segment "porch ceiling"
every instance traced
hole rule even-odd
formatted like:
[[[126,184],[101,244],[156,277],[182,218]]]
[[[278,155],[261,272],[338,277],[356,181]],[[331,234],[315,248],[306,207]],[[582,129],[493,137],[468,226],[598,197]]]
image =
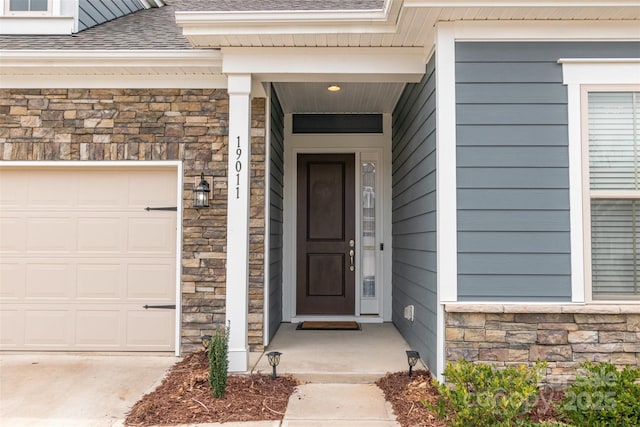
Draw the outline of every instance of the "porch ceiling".
[[[338,92],[327,91],[328,83],[281,82],[274,84],[276,92],[285,113],[391,113],[404,88],[405,83],[368,83],[336,82],[342,89]]]

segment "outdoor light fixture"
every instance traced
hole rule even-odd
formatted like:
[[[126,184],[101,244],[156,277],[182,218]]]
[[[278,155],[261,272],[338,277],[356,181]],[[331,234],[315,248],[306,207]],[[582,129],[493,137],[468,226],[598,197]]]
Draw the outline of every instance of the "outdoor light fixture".
[[[267,353],[268,361],[270,365],[273,369],[272,376],[273,380],[277,378],[276,371],[276,367],[279,364],[282,353],[276,351],[272,351],[272,352]]]
[[[406,353],[409,366],[409,376],[412,376],[412,370],[413,368],[417,363],[420,358],[419,352],[411,350],[407,350]]]
[[[327,87],[327,90],[331,92],[337,92],[341,91],[341,87],[340,86],[336,84],[332,84]]]
[[[202,341],[202,345],[205,350],[208,350],[209,345],[212,338],[212,336],[210,335],[204,335],[201,337]]]
[[[209,207],[209,198],[210,188],[209,183],[205,180],[204,173],[201,173],[201,180],[199,184],[195,187],[194,192],[194,208],[200,208]]]

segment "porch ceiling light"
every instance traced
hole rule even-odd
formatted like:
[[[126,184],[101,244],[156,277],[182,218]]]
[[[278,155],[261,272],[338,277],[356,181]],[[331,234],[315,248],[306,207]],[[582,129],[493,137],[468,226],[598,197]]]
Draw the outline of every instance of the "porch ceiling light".
[[[204,173],[201,173],[201,180],[199,184],[195,187],[194,192],[194,208],[200,208],[209,207],[209,199],[210,187],[204,176]]]
[[[272,379],[276,379],[277,378],[276,369],[280,361],[280,357],[282,353],[276,351],[272,351],[272,352],[267,353],[268,361],[270,365],[273,369],[272,375]]]
[[[419,352],[411,350],[407,350],[406,352],[409,368],[409,376],[412,376],[412,370],[414,366],[415,366],[420,358]]]
[[[330,92],[337,92],[341,91],[341,86],[340,86],[337,84],[332,84],[327,87],[327,90]]]

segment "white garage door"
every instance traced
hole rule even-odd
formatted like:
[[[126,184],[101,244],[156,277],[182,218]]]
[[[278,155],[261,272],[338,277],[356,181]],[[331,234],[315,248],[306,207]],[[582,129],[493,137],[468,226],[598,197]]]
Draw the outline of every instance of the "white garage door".
[[[145,207],[176,207],[176,169],[146,168],[26,168],[4,167],[0,172],[0,350],[97,351],[172,351],[175,347],[175,309],[143,309],[144,305],[175,305],[176,267],[176,211],[145,211]]]

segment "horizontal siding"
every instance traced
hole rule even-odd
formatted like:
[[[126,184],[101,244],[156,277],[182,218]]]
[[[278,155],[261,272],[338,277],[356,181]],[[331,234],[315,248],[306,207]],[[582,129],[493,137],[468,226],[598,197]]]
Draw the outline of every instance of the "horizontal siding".
[[[435,61],[433,57],[427,65],[426,75],[420,83],[407,85],[393,113],[392,185],[392,232],[393,236],[392,279],[392,303],[393,321],[412,348],[420,352],[422,358],[431,369],[436,368],[437,334],[437,323],[436,222],[436,172]],[[404,308],[408,305],[415,305],[415,319],[412,323],[404,319]]]
[[[562,67],[558,62],[558,58],[640,57],[640,44],[627,42],[580,43],[576,42],[465,42],[456,44],[456,65],[458,249],[458,300],[463,301],[566,301],[571,299],[570,266],[568,140],[567,131],[567,89],[562,83]]]
[[[276,94],[273,89],[270,101],[270,161],[269,184],[270,199],[269,214],[269,319],[269,338],[273,337],[282,321],[283,279],[283,205],[284,149],[284,114]]]

